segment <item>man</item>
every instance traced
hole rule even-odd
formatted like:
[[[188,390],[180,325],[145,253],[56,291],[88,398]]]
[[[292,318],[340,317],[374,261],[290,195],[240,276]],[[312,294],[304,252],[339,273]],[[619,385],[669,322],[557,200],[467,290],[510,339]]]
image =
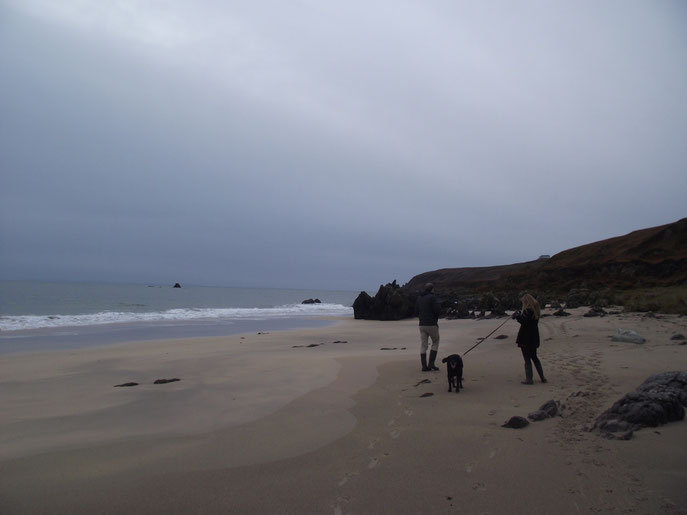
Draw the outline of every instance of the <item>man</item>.
[[[434,294],[434,287],[432,283],[426,283],[423,294],[417,299],[415,312],[419,319],[419,328],[421,340],[421,357],[422,371],[439,370],[435,365],[435,361],[437,354],[440,339],[439,335],[438,320],[440,312],[440,303],[438,299]],[[432,341],[429,364],[427,362],[426,353],[430,337]]]

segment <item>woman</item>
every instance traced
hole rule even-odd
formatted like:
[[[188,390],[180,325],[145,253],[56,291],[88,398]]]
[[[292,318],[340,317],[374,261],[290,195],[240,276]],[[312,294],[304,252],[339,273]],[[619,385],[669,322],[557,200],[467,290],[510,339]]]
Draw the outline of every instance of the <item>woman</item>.
[[[531,294],[525,294],[522,298],[522,311],[516,311],[513,316],[521,325],[516,340],[517,345],[521,348],[522,354],[525,361],[525,366],[526,380],[521,382],[524,384],[533,385],[533,378],[532,363],[533,361],[542,383],[546,383],[541,363],[537,355],[537,349],[540,344],[540,339],[538,327],[538,323],[540,316],[540,307],[538,302]]]

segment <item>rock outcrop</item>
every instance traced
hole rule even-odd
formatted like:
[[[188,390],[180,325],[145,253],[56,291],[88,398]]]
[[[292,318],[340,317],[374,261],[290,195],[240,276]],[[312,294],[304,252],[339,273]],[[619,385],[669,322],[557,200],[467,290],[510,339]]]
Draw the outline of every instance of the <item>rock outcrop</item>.
[[[374,297],[370,297],[366,292],[361,292],[354,302],[353,305],[355,319],[381,320],[399,320],[404,318],[408,318],[414,315],[414,307],[416,296],[412,296],[408,290],[399,286],[395,281],[386,285],[381,285],[378,291]]]
[[[633,432],[644,427],[655,427],[668,423],[684,419],[685,413],[684,406],[687,406],[687,372],[666,372],[652,375],[634,391],[625,395],[597,418],[592,430],[597,429],[606,437],[625,440],[631,438]]]

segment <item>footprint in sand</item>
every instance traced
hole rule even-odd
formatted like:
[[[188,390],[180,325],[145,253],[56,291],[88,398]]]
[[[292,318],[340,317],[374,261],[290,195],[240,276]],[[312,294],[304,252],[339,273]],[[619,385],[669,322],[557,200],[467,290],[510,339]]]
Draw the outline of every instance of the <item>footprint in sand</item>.
[[[337,504],[333,505],[333,509],[334,515],[343,515],[343,510],[341,506],[342,504],[346,504],[351,500],[347,497],[341,497],[336,500]]]
[[[408,408],[405,408],[404,411],[405,415],[409,417],[412,416],[413,412],[412,409]]]
[[[368,464],[368,469],[372,469],[376,467],[379,463],[379,459],[377,458],[372,458]]]
[[[472,489],[476,491],[485,491],[487,488],[485,483],[481,482],[478,482],[472,485]]]
[[[475,465],[475,463],[473,462],[471,463],[466,464],[465,469],[467,473],[471,473]]]
[[[489,454],[489,459],[492,459],[496,456],[497,452],[496,450],[491,450]]]
[[[373,439],[368,445],[368,449],[374,449],[376,445],[379,441],[379,439]]]
[[[348,473],[339,481],[338,486],[340,487],[345,485],[349,480],[351,478],[358,475],[357,473]]]
[[[395,428],[392,432],[391,430],[390,436],[394,439],[398,438],[399,437],[401,433],[397,430]]]

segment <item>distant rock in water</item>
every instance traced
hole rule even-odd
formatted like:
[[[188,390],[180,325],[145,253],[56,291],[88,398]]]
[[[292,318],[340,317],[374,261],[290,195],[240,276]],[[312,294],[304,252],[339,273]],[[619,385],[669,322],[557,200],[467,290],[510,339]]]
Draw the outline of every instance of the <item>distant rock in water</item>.
[[[181,288],[180,282],[179,284],[178,282],[174,284],[173,288]]]
[[[598,417],[592,429],[597,429],[607,438],[626,440],[632,437],[633,432],[644,427],[656,427],[670,422],[683,420],[685,415],[684,406],[687,406],[687,372],[666,372],[652,375],[634,391],[624,396]]]
[[[302,304],[319,304],[321,303],[320,299],[314,299],[310,298],[312,299],[307,299],[303,301],[302,300]]]

